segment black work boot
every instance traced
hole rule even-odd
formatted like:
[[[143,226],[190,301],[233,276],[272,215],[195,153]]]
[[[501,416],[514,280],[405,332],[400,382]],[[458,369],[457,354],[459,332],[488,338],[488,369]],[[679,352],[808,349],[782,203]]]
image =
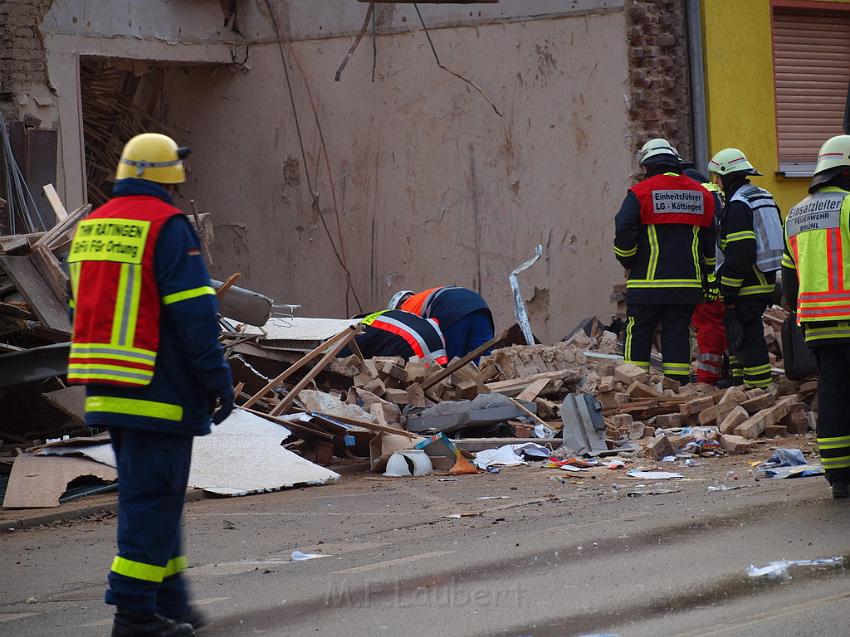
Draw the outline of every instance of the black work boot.
[[[845,480],[831,479],[832,497],[835,499],[845,499],[850,497],[850,482]]]
[[[173,620],[165,618],[159,615],[148,615],[119,610],[115,615],[111,637],[193,637],[195,633],[192,625],[187,623],[178,623]]]
[[[194,606],[189,606],[184,613],[182,613],[178,616],[172,617],[177,623],[190,624],[196,631],[207,624],[208,619],[206,614],[202,612]]]

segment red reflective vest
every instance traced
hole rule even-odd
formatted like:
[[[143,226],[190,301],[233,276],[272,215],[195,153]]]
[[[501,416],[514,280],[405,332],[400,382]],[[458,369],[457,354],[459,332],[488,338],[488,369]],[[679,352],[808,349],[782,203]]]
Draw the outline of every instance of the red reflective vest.
[[[147,386],[152,381],[159,342],[159,328],[161,301],[154,271],[154,252],[159,233],[166,221],[182,213],[176,208],[152,196],[125,196],[113,199],[95,211],[85,220],[79,223],[68,258],[72,291],[72,305],[75,314],[68,373],[68,382],[80,384],[104,384],[127,387]]]
[[[714,208],[713,196],[702,185],[683,175],[666,173],[653,176],[634,185],[630,189],[635,195],[640,205],[641,223],[645,225],[666,224],[681,224],[708,227],[713,222]]]
[[[406,299],[398,309],[412,313],[422,317],[428,317],[427,313],[428,307],[435,293],[445,288],[444,286],[431,288],[411,296]]]

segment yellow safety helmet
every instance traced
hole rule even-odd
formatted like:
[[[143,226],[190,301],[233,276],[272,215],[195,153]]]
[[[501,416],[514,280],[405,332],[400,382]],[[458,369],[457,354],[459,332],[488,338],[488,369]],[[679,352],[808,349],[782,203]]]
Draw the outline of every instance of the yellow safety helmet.
[[[839,135],[831,138],[824,143],[820,150],[812,181],[809,188],[810,193],[817,189],[817,187],[823,184],[850,167],[850,135]]]
[[[174,184],[186,182],[185,172],[182,160],[191,152],[189,147],[179,147],[175,141],[166,135],[154,133],[145,133],[133,137],[125,145],[118,165],[115,178],[119,180],[127,178],[136,178],[166,184]]]
[[[715,154],[709,162],[707,167],[709,171],[723,176],[735,173],[741,172],[748,175],[760,176],[763,174],[756,170],[741,150],[736,148],[726,148]]]
[[[666,139],[660,138],[655,138],[647,141],[642,147],[639,152],[639,163],[643,166],[647,166],[655,164],[664,164],[679,165],[684,163],[677,151]]]

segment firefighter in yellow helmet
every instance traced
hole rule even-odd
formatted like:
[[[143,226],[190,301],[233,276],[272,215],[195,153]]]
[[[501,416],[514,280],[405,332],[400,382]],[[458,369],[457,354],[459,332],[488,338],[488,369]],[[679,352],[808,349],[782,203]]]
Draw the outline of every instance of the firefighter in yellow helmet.
[[[112,630],[113,637],[186,637],[204,621],[191,605],[183,572],[187,564],[181,541],[181,519],[190,466],[193,436],[209,434],[212,422],[219,424],[233,409],[232,377],[218,339],[217,302],[201,252],[197,234],[171,199],[172,185],[186,181],[183,160],[189,152],[164,135],[143,133],[128,141],[121,156],[111,199],[79,224],[69,254],[73,317],[73,331],[67,380],[86,386],[85,416],[87,426],[109,429],[119,477],[118,550],[108,575],[107,603],[117,607]]]
[[[615,219],[614,255],[628,272],[626,299],[628,314],[624,352],[626,361],[648,369],[655,330],[660,323],[664,375],[684,383],[690,380],[690,350],[689,327],[694,309],[703,299],[703,276],[710,270],[706,264],[714,258],[713,197],[704,187],[682,173],[684,163],[676,150],[666,139],[651,139],[640,150],[640,163],[646,173],[646,178],[630,188]]]
[[[847,498],[850,493],[850,355],[850,135],[840,135],[827,140],[821,148],[809,190],[810,196],[792,208],[787,217],[785,227],[786,244],[782,262],[782,283],[787,301],[803,330],[806,343],[814,352],[819,366],[817,435],[821,458],[834,498]]]
[[[725,206],[719,216],[719,249],[717,268],[721,292],[725,305],[725,323],[732,377],[737,384],[744,383],[750,387],[768,387],[772,382],[768,351],[763,330],[762,316],[769,303],[775,287],[776,273],[780,268],[783,245],[782,225],[779,210],[771,193],[751,183],[748,177],[762,175],[753,166],[742,151],[736,148],[726,148],[715,154],[708,164],[708,170],[722,185],[725,196]]]

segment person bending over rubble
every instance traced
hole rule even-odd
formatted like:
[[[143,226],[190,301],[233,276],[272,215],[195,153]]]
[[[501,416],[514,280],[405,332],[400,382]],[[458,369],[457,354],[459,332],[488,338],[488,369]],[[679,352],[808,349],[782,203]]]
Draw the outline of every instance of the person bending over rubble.
[[[111,636],[191,637],[205,618],[191,605],[183,572],[188,564],[181,545],[181,521],[191,461],[193,436],[210,434],[210,424],[222,422],[234,407],[233,382],[218,339],[217,302],[194,229],[172,201],[174,185],[186,181],[183,160],[189,152],[164,135],[148,133],[131,138],[122,151],[111,199],[79,224],[69,255],[73,332],[67,376],[69,382],[86,385],[85,415],[87,427],[108,428],[116,459],[119,482],[117,536],[118,552],[107,578],[106,603],[117,606]]]
[[[405,361],[414,357],[428,364],[435,363],[445,366],[448,362],[444,337],[435,319],[425,319],[409,312],[398,310],[383,310],[362,317],[361,324],[365,326],[363,332],[355,337],[355,341],[365,359],[380,356],[401,356]],[[351,347],[346,347],[337,355],[341,358],[352,354]]]
[[[492,314],[485,300],[478,293],[466,288],[450,286],[432,288],[418,293],[408,290],[399,291],[391,298],[387,309],[400,309],[422,317],[436,319],[445,337],[448,359],[461,358],[493,338],[495,329]],[[475,358],[476,364],[480,358]]]

